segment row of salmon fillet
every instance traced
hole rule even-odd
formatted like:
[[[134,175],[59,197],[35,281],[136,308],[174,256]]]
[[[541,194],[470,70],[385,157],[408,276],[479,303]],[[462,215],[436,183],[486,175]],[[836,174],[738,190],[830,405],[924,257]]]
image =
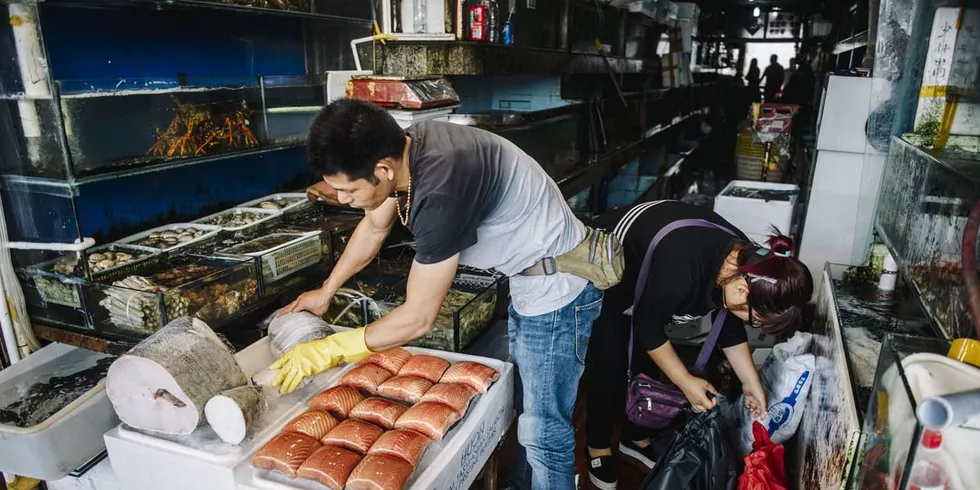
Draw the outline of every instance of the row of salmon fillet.
[[[308,404],[309,410],[290,421],[279,434],[257,452],[252,461],[254,467],[277,471],[292,479],[298,477],[314,480],[332,490],[399,490],[403,488],[431,442],[442,439],[452,426],[464,417],[472,399],[486,392],[499,376],[496,370],[480,363],[465,361],[453,364],[442,358],[426,355],[413,355],[401,347],[371,356],[347,373],[337,385],[315,396]]]

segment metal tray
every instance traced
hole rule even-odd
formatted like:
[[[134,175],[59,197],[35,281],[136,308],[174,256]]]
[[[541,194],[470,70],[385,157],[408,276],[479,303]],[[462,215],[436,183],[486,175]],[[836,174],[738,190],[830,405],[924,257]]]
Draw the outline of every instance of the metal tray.
[[[144,231],[130,236],[117,241],[118,244],[141,246],[134,243],[147,237],[154,232],[171,230],[181,228],[195,228],[204,230],[208,232],[204,235],[188,242],[180,243],[168,248],[160,249],[156,249],[162,252],[168,252],[194,244],[198,244],[216,238],[221,229],[220,227],[195,223],[177,223],[163,226]]]
[[[237,232],[251,229],[273,220],[281,215],[280,211],[254,207],[236,207],[221,212],[212,214],[191,222],[195,224],[203,224],[211,226],[217,226],[226,231]],[[242,214],[245,213],[253,213],[266,216],[242,226],[226,226],[209,224],[205,222],[227,214]]]
[[[85,251],[84,257],[87,262],[89,256],[95,253],[103,253],[108,251],[117,252],[123,252],[140,253],[142,255],[129,262],[97,271],[93,271],[91,267],[86,265],[88,271],[93,280],[108,274],[125,267],[130,267],[142,264],[151,260],[161,253],[160,249],[135,245],[113,243],[93,248]]]
[[[259,203],[265,201],[285,199],[290,200],[299,200],[278,210],[282,213],[293,212],[311,205],[312,204],[305,193],[279,193],[269,195],[242,203],[235,207],[239,208],[264,209],[257,207]]]

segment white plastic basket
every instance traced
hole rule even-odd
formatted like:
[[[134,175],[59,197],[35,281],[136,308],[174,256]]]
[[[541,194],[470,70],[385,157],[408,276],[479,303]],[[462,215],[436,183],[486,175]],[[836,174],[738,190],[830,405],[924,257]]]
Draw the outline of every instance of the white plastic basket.
[[[263,278],[266,283],[274,282],[319,262],[322,258],[322,248],[320,232],[311,232],[302,234],[273,234],[264,236],[220,251],[222,253],[259,257],[262,262]],[[262,251],[246,253],[235,252],[236,249],[256,241],[278,236],[292,236],[296,238]]]
[[[207,240],[215,238],[221,229],[220,227],[195,223],[176,223],[155,228],[138,233],[117,241],[116,243],[131,245],[147,248],[153,248],[140,245],[136,245],[136,243],[148,237],[153,233],[159,231],[167,231],[182,228],[194,228],[206,231],[202,236],[186,242],[176,244],[167,248],[157,249],[162,252],[168,252],[194,244],[198,244]]]
[[[282,212],[262,208],[248,207],[250,208],[236,207],[195,220],[191,223],[213,226],[217,226],[226,231],[236,232],[246,230],[268,222],[279,216]],[[253,213],[264,216],[243,226],[233,226],[215,225],[207,222],[224,215],[235,214],[242,214],[244,213]]]
[[[270,195],[246,202],[237,206],[239,208],[253,208],[264,209],[257,206],[264,201],[279,200],[284,200],[296,201],[278,210],[282,213],[292,212],[309,206],[312,204],[305,193],[279,193]]]

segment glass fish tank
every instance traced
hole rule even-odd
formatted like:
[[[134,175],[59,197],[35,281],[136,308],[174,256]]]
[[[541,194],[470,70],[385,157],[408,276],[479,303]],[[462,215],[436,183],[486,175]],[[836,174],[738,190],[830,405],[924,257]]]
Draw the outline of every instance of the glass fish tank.
[[[273,144],[303,144],[306,140],[310,126],[315,116],[326,104],[326,86],[312,82],[304,77],[262,77],[264,97],[266,108],[263,123],[268,131],[269,141]]]
[[[269,144],[262,121],[262,93],[256,80],[240,79],[200,79],[181,82],[134,80],[102,81],[69,80],[58,83],[69,153],[75,175],[91,174],[110,169],[119,169],[258,148]]]
[[[330,254],[333,264],[337,261],[345,249],[348,241],[364,215],[361,212],[328,206],[319,203],[310,209],[286,217],[286,223],[305,228],[330,232],[330,250],[326,252]]]
[[[876,229],[900,265],[901,271],[915,289],[924,309],[944,336],[948,338],[968,337],[976,338],[977,331],[968,313],[966,289],[964,285],[962,247],[964,230],[971,208],[980,201],[980,165],[975,161],[954,158],[942,153],[934,154],[923,150],[896,136],[892,142],[887,164],[884,169],[875,218]]]
[[[189,255],[170,258],[161,255],[158,260],[119,270],[101,277],[83,288],[83,300],[90,317],[90,325],[96,330],[109,333],[145,336],[151,334],[174,319],[187,315],[198,317],[216,329],[258,302],[260,293],[257,267],[254,259],[247,260]]]
[[[413,346],[455,352],[460,352],[471,344],[475,338],[490,326],[496,318],[497,308],[500,296],[501,278],[494,276],[467,272],[458,273],[440,311],[434,327],[428,334],[408,344]],[[368,320],[373,322],[405,301],[406,280],[399,284],[398,290],[395,294],[386,297],[376,296],[377,312],[368,307]]]

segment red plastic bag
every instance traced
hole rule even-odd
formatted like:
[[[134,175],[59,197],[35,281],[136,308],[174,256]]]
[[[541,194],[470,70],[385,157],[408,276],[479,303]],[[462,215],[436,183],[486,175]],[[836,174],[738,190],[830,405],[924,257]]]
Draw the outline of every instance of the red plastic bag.
[[[782,444],[777,444],[772,442],[766,429],[760,422],[756,421],[753,424],[753,433],[754,437],[753,452],[744,458],[745,464],[744,472],[740,477],[738,483],[738,490],[787,490],[788,486],[784,461],[784,448]]]

